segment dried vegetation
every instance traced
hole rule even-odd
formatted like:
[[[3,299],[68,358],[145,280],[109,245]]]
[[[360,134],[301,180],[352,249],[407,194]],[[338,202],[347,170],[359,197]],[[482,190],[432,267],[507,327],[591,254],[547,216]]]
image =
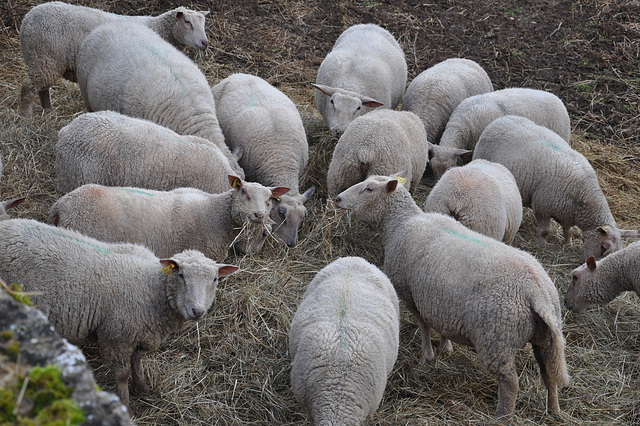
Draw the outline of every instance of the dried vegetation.
[[[601,0],[542,2],[448,0],[443,2],[393,1],[195,1],[190,7],[209,10],[210,50],[193,56],[212,84],[236,71],[260,75],[289,95],[300,108],[310,144],[310,161],[301,186],[317,185],[299,245],[289,249],[272,237],[259,255],[242,257],[231,255],[225,262],[239,264],[243,271],[223,281],[208,317],[172,336],[159,352],[145,358],[146,373],[155,394],[132,402],[138,424],[298,424],[306,421],[289,388],[288,326],[307,283],[321,267],[339,256],[359,255],[381,266],[383,253],[377,231],[359,223],[351,223],[326,202],[326,172],[336,140],[330,137],[316,110],[310,85],[320,63],[340,33],[351,24],[376,21],[397,36],[406,51],[410,78],[438,61],[457,56],[473,58],[487,70],[496,88],[523,86],[553,91],[569,106],[573,127],[572,144],[592,162],[620,227],[639,229],[640,136],[640,35],[638,2]],[[593,308],[578,314],[565,313],[566,356],[573,383],[560,391],[561,416],[545,414],[545,393],[531,349],[519,352],[520,392],[512,422],[517,424],[640,423],[640,310],[637,295],[627,293],[605,307]],[[17,27],[35,0],[5,0],[0,6],[0,150],[4,165],[0,198],[29,197],[13,214],[18,217],[46,220],[49,208],[56,199],[53,150],[57,130],[85,110],[76,84],[62,81],[52,89],[53,111],[43,112],[36,106],[34,118],[24,119],[17,114],[17,98],[25,68],[21,58]],[[454,352],[429,365],[419,364],[420,336],[414,320],[403,309],[400,352],[381,405],[371,424],[468,423],[494,424],[497,386],[469,348],[455,346]],[[527,211],[514,245],[533,253],[543,264],[564,297],[570,271],[582,262],[578,230],[573,245],[563,246],[560,228],[555,225],[549,244],[543,250],[536,245],[534,217]],[[177,6],[177,1],[124,0],[115,2],[85,0],[80,3],[124,14],[157,13]],[[101,386],[113,391],[109,372],[99,362],[96,347],[85,348]],[[415,197],[421,205],[434,182],[426,175]]]

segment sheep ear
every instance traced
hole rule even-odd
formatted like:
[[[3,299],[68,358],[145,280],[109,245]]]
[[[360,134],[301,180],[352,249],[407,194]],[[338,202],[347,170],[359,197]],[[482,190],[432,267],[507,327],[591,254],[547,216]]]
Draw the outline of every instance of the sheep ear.
[[[239,177],[231,175],[228,175],[229,183],[232,188],[237,189],[241,188],[243,186],[242,181]]]
[[[290,188],[284,187],[277,187],[271,189],[271,193],[273,197],[278,197],[288,192]]]
[[[209,11],[197,11],[204,16],[208,15],[211,12]]]
[[[596,261],[594,256],[590,256],[587,260],[586,263],[589,270],[591,272],[595,271],[596,267]]]
[[[336,89],[329,86],[324,85],[314,84],[312,83],[311,85],[318,90],[328,96],[332,96],[336,91]]]
[[[383,103],[373,100],[369,101],[363,101],[362,104],[364,106],[373,109],[381,107],[384,105]]]
[[[620,232],[622,237],[630,237],[635,236],[638,234],[638,230],[627,230],[619,229]]]
[[[233,274],[239,270],[239,267],[234,265],[221,265],[218,271],[218,275],[221,276],[225,276]]]
[[[600,234],[604,236],[608,235],[610,227],[607,225],[603,226],[601,226],[597,228],[597,230]]]
[[[4,201],[2,204],[3,204],[5,209],[11,209],[18,206],[19,205],[23,202],[24,202],[26,198],[24,197],[22,198],[18,198]]]
[[[462,153],[461,152],[460,157],[463,163],[468,163],[472,161],[473,150],[465,150],[467,151]]]
[[[244,152],[244,148],[243,145],[239,145],[232,151],[232,155],[235,160],[238,161],[240,160]]]
[[[398,179],[393,179],[388,182],[386,186],[386,192],[389,193],[395,191],[398,183]]]
[[[170,259],[160,259],[160,262],[163,267],[162,270],[165,274],[170,275],[172,274],[174,270],[176,271],[180,270],[178,265],[174,260]]]
[[[184,13],[182,11],[178,11],[175,16],[177,20],[181,20],[184,19]]]
[[[311,186],[302,196],[301,202],[304,203],[307,201],[314,195],[315,191],[315,186]]]

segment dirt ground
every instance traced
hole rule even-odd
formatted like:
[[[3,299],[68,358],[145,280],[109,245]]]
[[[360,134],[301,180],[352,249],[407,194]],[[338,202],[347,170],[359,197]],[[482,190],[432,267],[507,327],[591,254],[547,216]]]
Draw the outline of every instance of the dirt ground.
[[[592,162],[620,227],[640,229],[640,66],[640,3],[636,0],[555,0],[536,2],[526,0],[360,1],[197,1],[81,0],[72,2],[127,15],[160,13],[180,5],[211,12],[206,19],[210,45],[206,52],[188,52],[212,85],[236,71],[259,75],[291,97],[300,110],[310,145],[310,163],[302,179],[302,189],[316,184],[316,197],[309,204],[310,216],[301,232],[301,243],[291,250],[272,240],[260,256],[230,256],[225,262],[240,264],[244,271],[222,282],[209,316],[171,337],[159,352],[145,357],[146,374],[155,394],[131,401],[138,424],[304,424],[304,414],[290,392],[287,328],[305,287],[320,267],[339,256],[360,255],[382,267],[382,248],[375,230],[341,221],[326,206],[326,171],[335,143],[316,110],[311,87],[320,64],[339,35],[352,24],[375,22],[392,32],[404,49],[410,80],[429,67],[450,57],[464,57],[478,62],[488,73],[495,88],[526,87],[550,91],[564,100],[572,120],[572,145]],[[571,385],[560,392],[561,416],[545,413],[545,392],[530,348],[519,353],[520,392],[514,416],[505,422],[519,424],[640,423],[640,310],[637,297],[628,294],[606,307],[575,316],[563,310]],[[84,110],[77,84],[62,81],[52,89],[53,110],[45,112],[36,105],[33,118],[25,119],[17,114],[17,98],[25,71],[19,48],[18,28],[25,13],[40,0],[4,0],[0,2],[0,149],[4,164],[0,200],[27,195],[27,202],[15,210],[14,216],[46,220],[49,207],[60,195],[55,189],[53,148],[57,131]],[[401,326],[401,349],[380,408],[369,424],[427,424],[494,423],[497,386],[470,349],[456,345],[453,353],[429,366],[419,364],[420,338],[415,321],[403,310]],[[572,244],[563,247],[559,227],[555,226],[549,246],[541,250],[535,243],[535,224],[529,210],[514,245],[537,256],[564,297],[569,272],[582,262],[578,230]],[[94,347],[85,348],[101,387],[113,391],[110,373],[100,362]],[[426,176],[415,198],[421,204],[434,182]]]

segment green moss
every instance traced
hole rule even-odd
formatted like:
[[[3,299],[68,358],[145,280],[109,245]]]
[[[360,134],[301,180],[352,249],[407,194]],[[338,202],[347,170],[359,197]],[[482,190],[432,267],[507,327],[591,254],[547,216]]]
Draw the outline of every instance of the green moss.
[[[33,302],[31,301],[30,297],[24,294],[23,289],[23,285],[15,283],[12,283],[9,287],[9,294],[16,300],[24,304],[29,306],[33,306]]]
[[[6,353],[9,358],[13,361],[15,361],[16,360],[20,350],[20,343],[17,341],[12,341],[10,342],[9,342],[6,348]]]
[[[79,425],[85,421],[84,413],[73,400],[69,399],[73,391],[65,386],[60,369],[56,366],[49,366],[32,368],[27,377],[20,380],[10,389],[0,389],[0,425],[32,425],[45,426]],[[26,389],[22,398],[33,401],[33,408],[27,417],[14,415],[15,405],[21,390],[26,382]]]
[[[6,330],[0,333],[0,338],[4,339],[5,340],[10,340],[13,336],[13,332],[9,331],[10,330]]]

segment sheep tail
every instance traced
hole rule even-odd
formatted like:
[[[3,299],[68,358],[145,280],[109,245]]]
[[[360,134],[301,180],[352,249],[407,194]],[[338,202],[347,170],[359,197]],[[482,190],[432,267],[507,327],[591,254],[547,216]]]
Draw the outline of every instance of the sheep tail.
[[[553,305],[546,300],[541,300],[535,297],[533,305],[533,310],[542,320],[546,324],[551,336],[551,343],[544,351],[546,355],[544,358],[544,366],[551,380],[558,386],[563,386],[568,385],[570,381],[570,377],[568,373],[565,358],[565,339],[562,330],[561,321],[554,312]]]

